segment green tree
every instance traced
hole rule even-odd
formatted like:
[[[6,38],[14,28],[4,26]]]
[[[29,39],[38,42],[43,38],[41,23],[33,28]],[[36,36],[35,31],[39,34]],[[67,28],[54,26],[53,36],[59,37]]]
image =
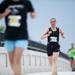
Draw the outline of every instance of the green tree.
[[[4,30],[4,27],[2,26],[0,26],[0,32],[1,34]]]

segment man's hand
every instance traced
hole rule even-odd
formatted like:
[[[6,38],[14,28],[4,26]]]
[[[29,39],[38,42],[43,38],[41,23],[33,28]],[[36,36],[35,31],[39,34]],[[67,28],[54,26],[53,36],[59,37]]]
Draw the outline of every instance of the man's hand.
[[[53,31],[49,31],[47,34],[43,34],[43,36],[41,36],[41,39],[44,39],[48,37],[52,32]]]
[[[41,40],[42,40],[46,38],[46,35],[44,36],[45,35],[41,36]]]
[[[63,36],[62,34],[62,38],[65,38],[64,34]]]
[[[60,33],[62,38],[65,38],[64,33],[62,30],[59,30],[59,34]]]
[[[11,10],[7,8],[5,11],[5,16],[6,16],[11,13]]]
[[[36,16],[36,12],[33,12],[30,14],[31,18],[35,18]]]
[[[11,10],[7,8],[4,13],[0,14],[0,19],[1,19],[7,16],[11,11]]]

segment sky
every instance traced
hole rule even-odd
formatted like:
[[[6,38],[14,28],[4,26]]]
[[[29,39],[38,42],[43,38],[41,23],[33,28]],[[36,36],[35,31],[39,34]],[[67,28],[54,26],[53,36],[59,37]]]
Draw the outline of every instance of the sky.
[[[43,40],[40,39],[41,36],[50,26],[49,20],[52,18],[56,18],[57,20],[57,25],[60,29],[64,31],[65,35],[65,39],[64,39],[60,37],[60,41],[61,49],[62,52],[67,53],[67,51],[70,47],[70,45],[73,41],[75,44],[75,29],[74,31],[75,27],[75,0],[31,0],[32,3],[37,14],[36,18],[35,19],[31,19],[29,14],[28,16],[28,21],[27,19],[28,24],[28,28],[31,41],[32,40],[43,43],[43,44],[47,44],[47,39]],[[1,21],[0,19],[0,24],[3,25],[5,25],[4,20],[3,18]],[[2,0],[0,0],[1,3]]]

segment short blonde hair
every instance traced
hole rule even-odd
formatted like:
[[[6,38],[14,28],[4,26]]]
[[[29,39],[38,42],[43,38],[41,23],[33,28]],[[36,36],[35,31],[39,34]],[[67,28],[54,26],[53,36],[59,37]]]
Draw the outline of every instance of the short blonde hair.
[[[55,18],[51,18],[50,21],[50,22],[55,21],[57,20]]]

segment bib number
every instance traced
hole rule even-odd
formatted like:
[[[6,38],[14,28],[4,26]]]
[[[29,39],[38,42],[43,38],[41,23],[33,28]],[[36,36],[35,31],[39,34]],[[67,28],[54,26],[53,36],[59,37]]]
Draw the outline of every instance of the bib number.
[[[50,37],[52,43],[53,42],[57,42],[57,37]]]
[[[17,15],[15,16],[10,16],[8,17],[9,21],[8,20],[8,25],[12,27],[20,27],[21,23],[20,24],[21,16]]]

